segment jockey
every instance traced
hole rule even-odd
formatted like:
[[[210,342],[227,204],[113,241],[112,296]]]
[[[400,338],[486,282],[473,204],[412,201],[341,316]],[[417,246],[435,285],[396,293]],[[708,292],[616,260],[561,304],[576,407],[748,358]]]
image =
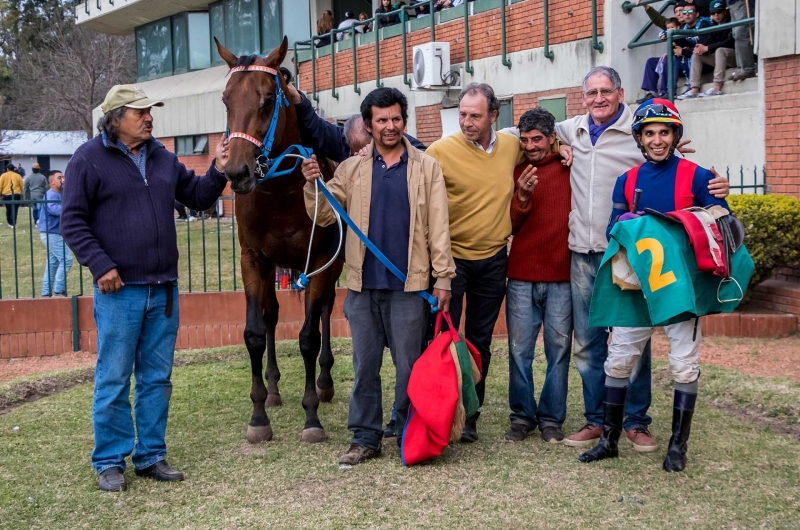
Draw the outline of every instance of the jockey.
[[[726,201],[715,197],[708,192],[708,183],[715,177],[715,173],[676,156],[674,152],[683,134],[681,118],[675,106],[666,99],[652,99],[643,103],[636,111],[632,126],[633,134],[646,159],[645,163],[628,171],[617,179],[613,195],[613,210],[607,232],[608,236],[616,223],[638,218],[646,207],[664,213],[695,206],[719,205],[728,209]],[[697,393],[699,372],[699,347],[702,336],[698,319],[691,319],[664,327],[670,342],[669,363],[675,383],[672,435],[663,467],[665,471],[682,471],[685,467],[685,455]],[[606,375],[604,403],[604,421],[602,437],[596,447],[578,457],[583,463],[619,456],[617,445],[621,434],[625,399],[630,375],[653,332],[654,327],[613,327],[613,334],[604,368]]]

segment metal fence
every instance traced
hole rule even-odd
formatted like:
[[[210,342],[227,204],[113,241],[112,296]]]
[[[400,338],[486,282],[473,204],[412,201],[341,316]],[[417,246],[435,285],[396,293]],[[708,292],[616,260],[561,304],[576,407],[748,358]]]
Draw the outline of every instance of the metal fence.
[[[238,262],[240,250],[235,217],[225,218],[218,216],[209,218],[201,215],[196,221],[175,219],[179,253],[178,278],[180,292],[238,291],[243,286]],[[42,207],[42,216],[46,215],[44,209],[47,205],[60,202],[43,200],[35,201],[15,200],[1,202],[4,208],[19,206],[16,225],[9,227],[5,221],[5,210],[0,217],[0,299],[41,298],[43,278],[51,250],[49,237],[42,239],[34,222],[33,207]],[[728,166],[724,172],[731,183],[731,194],[766,194],[766,173],[763,167]],[[92,293],[92,276],[86,268],[75,262],[65,279],[65,295],[78,296]],[[277,269],[275,280],[277,289],[289,289],[298,276],[294,270]],[[235,197],[221,197],[220,202],[230,206],[216,209],[234,212]],[[61,251],[70,252],[66,247]]]

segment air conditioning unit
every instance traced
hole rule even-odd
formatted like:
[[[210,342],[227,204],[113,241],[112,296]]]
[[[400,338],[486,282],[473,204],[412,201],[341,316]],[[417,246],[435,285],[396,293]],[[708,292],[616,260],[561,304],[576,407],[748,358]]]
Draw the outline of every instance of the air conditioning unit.
[[[448,89],[453,87],[444,80],[450,69],[450,42],[431,42],[413,47],[413,66],[412,89]]]

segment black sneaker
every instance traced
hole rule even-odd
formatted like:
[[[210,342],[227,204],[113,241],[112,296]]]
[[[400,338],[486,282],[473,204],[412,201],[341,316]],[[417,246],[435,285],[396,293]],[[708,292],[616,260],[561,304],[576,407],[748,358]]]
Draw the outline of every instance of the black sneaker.
[[[463,429],[462,434],[460,441],[463,443],[475,443],[478,439],[477,428],[476,424],[477,420],[477,416],[472,416],[474,417],[467,418]]]
[[[645,102],[645,101],[659,97],[660,96],[651,92],[649,90],[644,96],[636,100],[636,103],[640,104]]]
[[[562,431],[559,427],[555,426],[546,426],[542,428],[541,427],[540,432],[541,437],[546,443],[557,444],[562,443],[564,439],[564,435]]]
[[[529,436],[534,429],[525,424],[519,423],[511,423],[510,429],[505,433],[504,438],[506,441],[513,442],[518,442],[522,441]]]
[[[396,420],[392,420],[387,423],[382,436],[386,439],[391,439],[397,437],[396,426]]]
[[[118,491],[126,491],[127,485],[123,473],[121,469],[117,467],[112,467],[103,471],[99,476],[99,480],[98,484],[100,490],[113,492]]]

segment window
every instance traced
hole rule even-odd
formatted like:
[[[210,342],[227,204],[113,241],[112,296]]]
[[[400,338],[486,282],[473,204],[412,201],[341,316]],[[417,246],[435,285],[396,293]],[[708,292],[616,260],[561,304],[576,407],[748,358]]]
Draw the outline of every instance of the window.
[[[136,41],[137,65],[137,73],[140,80],[157,78],[172,75],[173,71],[172,54],[172,30],[170,18],[164,18],[136,29],[135,35]]]
[[[260,29],[261,37],[261,49],[262,53],[269,53],[280,45],[283,39],[282,20],[282,13],[281,0],[260,0],[261,8],[261,25]]]
[[[189,50],[189,66],[190,70],[196,70],[210,67],[211,63],[211,56],[210,52],[211,40],[209,30],[209,13],[199,12],[201,13],[187,13],[189,40],[188,38]]]
[[[224,45],[226,41],[225,35],[224,16],[224,9],[223,2],[221,1],[209,5],[210,41],[212,65],[220,65],[225,63],[217,52],[216,44],[214,42],[214,38]]]
[[[208,142],[208,135],[198,135],[196,136],[191,136],[175,137],[175,153],[179,156],[206,155],[209,153]]]
[[[513,113],[513,100],[509,98],[499,100],[500,106],[498,117],[493,128],[498,131],[505,128],[514,126]]]
[[[238,56],[259,53],[261,46],[259,31],[260,27],[259,18],[259,0],[224,0],[224,28],[226,38],[224,44],[233,54]]]
[[[538,105],[551,113],[555,118],[556,122],[564,121],[566,118],[566,99],[564,96],[559,98],[547,99],[539,99]]]
[[[172,29],[173,74],[188,72],[189,67],[188,54],[189,41],[188,43],[188,24],[186,14],[181,14],[171,17]]]

